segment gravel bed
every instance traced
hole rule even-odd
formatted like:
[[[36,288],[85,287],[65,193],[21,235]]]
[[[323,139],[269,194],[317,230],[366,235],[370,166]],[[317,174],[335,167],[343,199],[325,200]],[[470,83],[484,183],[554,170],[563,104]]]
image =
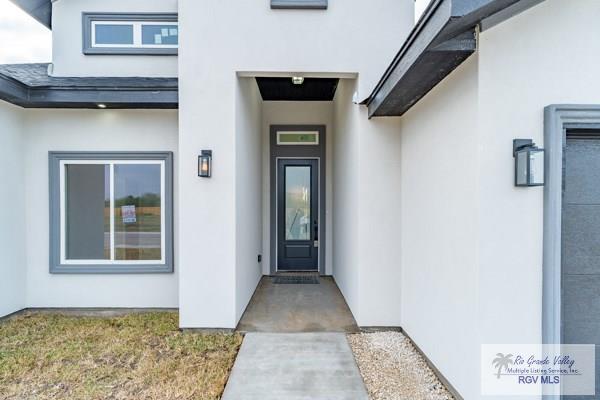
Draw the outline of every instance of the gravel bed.
[[[453,397],[439,380],[409,340],[399,332],[378,332],[374,333],[364,333],[348,335],[348,339],[371,400],[453,400]]]

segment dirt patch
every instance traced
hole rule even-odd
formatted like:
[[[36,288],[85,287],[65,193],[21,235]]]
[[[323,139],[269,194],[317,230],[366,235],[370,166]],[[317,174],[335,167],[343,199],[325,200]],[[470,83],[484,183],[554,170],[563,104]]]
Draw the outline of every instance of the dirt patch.
[[[219,399],[242,341],[242,336],[238,334],[224,334],[183,333],[178,330],[178,313],[166,312],[132,314],[111,318],[89,317],[77,317],[55,314],[25,313],[0,323],[0,399],[171,399]]]

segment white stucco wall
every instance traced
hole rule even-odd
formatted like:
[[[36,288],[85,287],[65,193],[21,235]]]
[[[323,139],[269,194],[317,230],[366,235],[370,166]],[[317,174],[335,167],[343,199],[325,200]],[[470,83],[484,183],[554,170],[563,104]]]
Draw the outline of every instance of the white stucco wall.
[[[514,160],[511,153],[513,138],[531,138],[543,148],[543,108],[551,104],[600,104],[600,81],[597,77],[600,27],[594,22],[600,15],[600,4],[593,0],[570,2],[547,0],[533,8],[481,34],[478,53],[457,69],[402,118],[402,325],[426,354],[464,397],[470,399],[482,398],[479,385],[479,345],[486,343],[539,343],[541,339],[542,289],[543,188],[514,188]]]
[[[82,51],[82,12],[112,12],[135,13],[143,12],[176,13],[178,9],[177,0],[55,0],[52,4],[53,9],[52,20],[52,43],[53,65],[52,75],[73,77],[86,76],[133,76],[156,77],[177,77],[177,56],[143,56],[135,55],[131,56],[117,55],[84,55]]]
[[[334,104],[333,183],[334,202],[333,207],[333,268],[334,276],[359,325],[364,326],[399,326],[401,317],[400,306],[400,214],[401,210],[400,193],[401,153],[400,118],[384,118],[368,120],[366,108],[352,103],[355,86],[355,80],[341,80]]]
[[[360,161],[359,170],[359,251],[360,312],[356,318],[360,326],[399,326],[401,319],[401,267],[400,262],[401,250],[399,244],[401,240],[401,138],[398,132],[400,128],[400,119],[395,117],[367,120],[367,108],[355,106],[359,111],[359,143]]]
[[[367,97],[397,52],[413,24],[414,0],[380,0],[373,2],[358,0],[331,1],[327,10],[270,10],[270,1],[256,0],[229,2],[214,0],[199,2],[195,0],[179,0],[182,35],[181,50],[189,57],[180,70],[182,79],[186,79],[185,72],[193,71],[199,86],[208,76],[213,80],[216,74],[227,76],[230,83],[234,81],[233,71],[329,73],[360,73],[358,89],[362,98]]]
[[[24,204],[25,186],[23,180],[24,175],[23,150],[24,152],[22,125],[23,121],[23,113],[21,109],[0,100],[0,146],[3,150],[3,156],[0,162],[0,196],[2,203],[0,210],[0,261],[0,317],[22,309],[26,304],[26,293],[25,208]]]
[[[181,174],[180,212],[187,217],[179,223],[182,284],[180,288],[181,325],[185,327],[233,327],[237,324],[236,306],[231,294],[235,286],[236,257],[235,194],[236,154],[230,150],[236,148],[235,98],[237,91],[237,72],[273,74],[305,73],[311,75],[359,73],[359,95],[367,96],[396,52],[413,23],[413,0],[383,0],[376,3],[353,0],[331,3],[327,11],[303,10],[271,10],[268,1],[258,0],[238,2],[179,0],[179,13],[181,33],[179,54],[180,110],[179,163],[183,170],[195,165],[198,153],[203,148],[214,150],[214,176],[209,180],[200,180],[193,174]],[[202,199],[202,207],[198,207],[198,199]]]
[[[335,195],[333,199],[334,219],[332,229],[335,239],[332,250],[333,256],[334,278],[355,318],[359,315],[359,269],[360,265],[359,254],[359,245],[360,235],[358,230],[359,188],[358,176],[356,172],[360,154],[358,132],[354,127],[359,123],[360,116],[356,105],[351,102],[356,86],[356,80],[342,80],[338,85],[334,101],[334,108],[333,112],[335,128],[333,132],[333,188]]]
[[[165,274],[97,275],[54,275],[49,273],[49,228],[48,151],[173,151],[177,161],[177,111],[171,110],[26,110],[24,143],[25,153],[24,159],[25,213],[27,260],[27,307],[178,307],[178,257],[175,253],[175,273]],[[177,167],[175,163],[175,200],[178,196]],[[177,221],[177,205],[175,205],[175,221]]]
[[[513,139],[519,137],[532,138],[538,145],[543,146],[543,108],[551,104],[600,104],[600,81],[597,67],[600,60],[600,26],[597,22],[600,15],[600,2],[593,0],[580,0],[573,2],[547,0],[535,7],[480,35],[480,96],[481,164],[480,171],[481,193],[481,232],[486,241],[482,242],[480,287],[481,293],[491,293],[503,287],[518,295],[508,299],[493,295],[481,297],[482,341],[494,343],[502,339],[506,342],[528,342],[539,341],[541,336],[543,207],[543,191],[540,187],[521,190],[513,187],[513,159],[509,155]]]
[[[473,56],[402,117],[401,139],[402,187],[401,205],[402,209],[401,269],[402,327],[466,399],[477,398],[479,375],[478,266],[478,189],[477,75],[478,71],[477,56]]]
[[[241,317],[253,293],[262,274],[261,263],[258,262],[258,255],[262,253],[263,220],[262,205],[263,194],[261,190],[263,181],[262,160],[262,101],[255,78],[240,78],[238,82],[238,89],[236,100],[236,222],[236,289],[233,293],[236,297],[236,320]]]
[[[262,104],[262,167],[263,181],[262,186],[263,200],[262,204],[263,220],[263,273],[269,276],[271,263],[270,254],[271,227],[270,222],[270,193],[277,188],[271,188],[270,175],[270,125],[326,125],[326,160],[325,164],[326,186],[326,198],[325,213],[326,223],[325,246],[326,255],[325,260],[326,274],[332,275],[332,200],[333,196],[332,189],[332,167],[333,125],[332,102],[319,102],[267,101]]]

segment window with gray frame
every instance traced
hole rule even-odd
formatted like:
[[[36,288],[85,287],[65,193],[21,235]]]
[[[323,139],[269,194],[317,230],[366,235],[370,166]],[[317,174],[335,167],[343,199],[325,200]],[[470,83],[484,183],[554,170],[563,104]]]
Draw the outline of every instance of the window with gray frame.
[[[134,152],[130,153],[78,152],[49,152],[50,181],[50,273],[141,273],[173,271],[173,215],[172,152]]]
[[[271,8],[274,9],[328,9],[328,0],[271,0]]]
[[[171,13],[83,13],[83,53],[91,55],[121,54],[126,55],[174,55],[178,54],[179,31],[177,14]]]

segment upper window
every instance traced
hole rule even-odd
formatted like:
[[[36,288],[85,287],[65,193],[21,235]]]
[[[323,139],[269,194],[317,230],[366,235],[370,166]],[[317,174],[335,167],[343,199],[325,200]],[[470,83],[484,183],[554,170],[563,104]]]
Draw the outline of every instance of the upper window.
[[[271,8],[274,9],[328,9],[328,0],[271,0]]]
[[[277,131],[277,145],[319,145],[319,131]]]
[[[52,230],[51,245],[51,272],[67,273],[150,272],[172,272],[172,158],[170,153],[59,153],[51,152],[50,156],[51,168],[51,226]]]
[[[173,55],[177,53],[179,38],[177,14],[146,14],[94,13],[83,13],[83,54],[132,54],[136,55],[153,54]]]

